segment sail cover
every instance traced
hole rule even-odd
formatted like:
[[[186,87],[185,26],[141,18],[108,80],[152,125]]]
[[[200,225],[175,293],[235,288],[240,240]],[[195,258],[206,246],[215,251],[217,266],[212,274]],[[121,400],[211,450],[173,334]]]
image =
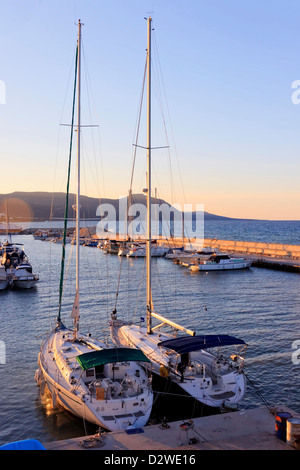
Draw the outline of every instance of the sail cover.
[[[137,349],[127,348],[111,348],[107,349],[85,353],[76,357],[77,361],[84,370],[101,365],[109,363],[124,362],[130,361],[139,362],[150,362],[143,352]]]
[[[78,319],[79,319],[79,292],[77,291],[75,295],[75,297],[71,314],[71,318]]]
[[[175,351],[181,354],[208,348],[219,347],[230,345],[236,345],[245,344],[244,341],[235,337],[227,335],[198,335],[193,337],[189,336],[186,336],[160,342],[158,346],[167,348]]]

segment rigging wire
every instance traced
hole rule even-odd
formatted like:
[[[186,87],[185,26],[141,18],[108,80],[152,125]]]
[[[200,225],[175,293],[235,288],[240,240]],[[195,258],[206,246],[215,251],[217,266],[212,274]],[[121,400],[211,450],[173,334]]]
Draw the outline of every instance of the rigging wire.
[[[58,132],[56,148],[55,159],[54,171],[53,182],[53,188],[51,197],[49,218],[50,224],[53,219],[54,205],[54,195],[56,183],[57,176],[57,172],[59,149],[60,145],[59,145],[61,138],[61,124],[58,127]],[[49,256],[48,287],[49,291],[48,296],[48,310],[49,328],[52,329],[53,316],[51,312],[52,296],[51,297],[52,291],[52,243],[50,243],[49,252]],[[62,119],[64,112],[67,96],[67,91],[68,91],[71,78],[74,68],[75,56],[76,52],[74,52],[70,67],[66,90],[65,93],[59,122],[62,122]],[[50,226],[50,232],[51,230],[51,224]]]
[[[92,116],[91,107],[90,92],[93,96],[93,92],[91,84],[91,80],[86,60],[85,52],[84,48],[84,44],[82,42],[82,53],[84,65],[84,70],[86,82],[87,87],[86,85],[87,100],[89,113],[90,123],[92,123]],[[96,185],[99,197],[99,204],[101,200],[100,193],[101,195],[100,187],[98,169],[96,154],[95,142],[93,130],[94,126],[91,124],[90,128],[91,130],[92,141],[93,153],[95,169],[95,173],[91,172],[96,181]],[[100,159],[102,179],[103,189],[103,193],[105,192],[104,189],[105,185],[104,184],[104,179],[103,162],[102,153],[100,150]],[[98,128],[99,130],[99,126],[95,126]],[[93,97],[94,103],[95,99]],[[99,119],[96,120],[99,122]],[[100,148],[101,150],[101,145]]]
[[[132,169],[130,181],[130,195],[132,191],[133,182],[133,178],[136,160],[136,155],[138,144],[137,146],[138,140],[140,127],[141,117],[143,102],[144,92],[146,80],[147,68],[147,61],[146,59],[144,70],[144,74],[143,78],[141,95],[140,100],[139,110],[137,122],[135,138],[134,151],[132,166]]]
[[[132,321],[134,322],[137,312],[138,308],[138,304],[141,290],[143,284],[144,284],[143,280],[144,282],[146,267],[146,259],[144,258],[143,268],[141,277],[140,282],[137,298],[136,304],[136,308],[133,316],[133,320]]]
[[[73,138],[74,120],[75,109],[76,93],[77,73],[78,51],[78,44],[76,49],[75,72],[73,98],[72,112],[71,129],[69,153],[68,175],[66,196],[65,211],[64,229],[63,240],[62,254],[61,265],[61,273],[59,289],[59,306],[57,320],[60,321],[61,319],[61,309],[62,301],[63,285],[64,269],[65,253],[66,235],[67,225],[69,194],[70,175],[71,165],[71,159]]]
[[[270,412],[271,413],[273,414],[273,409],[266,399],[264,397],[260,391],[258,389],[253,382],[245,372],[244,373],[244,374],[248,381],[250,385],[251,385],[258,396],[266,406]]]
[[[117,311],[117,304],[119,292],[120,282],[122,267],[123,260],[123,256],[121,256],[121,260],[119,272],[118,279],[116,294],[115,300],[115,304],[114,308],[113,313],[116,313]]]
[[[162,86],[165,98],[167,113],[169,117],[169,124],[170,126],[173,143],[178,170],[181,188],[181,189],[183,196],[184,204],[186,204],[186,199],[183,182],[182,178],[182,174],[179,162],[178,154],[176,145],[172,123],[170,111],[168,104],[167,96],[163,78],[162,70],[160,61],[159,57],[158,48],[155,35],[155,31],[154,30],[153,36],[153,40],[155,51],[156,54],[158,67],[160,71]],[[188,233],[187,232],[187,237],[190,242],[190,238]],[[185,226],[185,231],[187,231],[186,227]],[[170,163],[171,165],[171,161],[170,159]]]
[[[137,120],[135,135],[135,143],[133,147],[134,148],[132,166],[129,189],[129,196],[127,202],[127,210],[126,217],[127,215],[126,228],[126,233],[124,234],[124,238],[127,239],[129,234],[128,233],[128,211],[132,203],[132,194],[133,180],[136,161],[136,157],[138,145],[137,145],[139,134],[141,119],[142,110],[143,104],[144,93],[146,80],[147,70],[147,59],[144,68],[144,72],[143,77],[141,94],[139,104],[139,109],[138,113]],[[117,302],[119,293],[120,280],[123,262],[121,261],[119,271],[117,291],[116,292],[115,305],[113,313],[116,313]],[[120,257],[123,258],[123,256]]]

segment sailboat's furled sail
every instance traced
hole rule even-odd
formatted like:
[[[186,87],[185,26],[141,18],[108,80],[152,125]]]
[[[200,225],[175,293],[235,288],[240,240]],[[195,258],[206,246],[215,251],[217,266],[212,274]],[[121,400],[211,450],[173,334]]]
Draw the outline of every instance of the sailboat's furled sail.
[[[71,318],[75,319],[73,320],[78,320],[79,318],[79,294],[80,293],[76,292],[75,297],[71,314]]]

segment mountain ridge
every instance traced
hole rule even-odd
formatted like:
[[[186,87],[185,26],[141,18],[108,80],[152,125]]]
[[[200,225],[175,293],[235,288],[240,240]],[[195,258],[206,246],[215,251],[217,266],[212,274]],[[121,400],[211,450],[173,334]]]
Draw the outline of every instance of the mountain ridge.
[[[62,192],[54,192],[38,191],[26,192],[17,191],[7,194],[0,194],[0,218],[4,221],[8,212],[9,220],[22,220],[41,221],[59,219],[63,219],[65,215],[65,205],[66,195]],[[114,207],[117,220],[124,220],[124,215],[119,213],[120,206],[125,212],[127,197],[119,198],[98,198],[81,195],[80,199],[81,205],[81,217],[86,219],[99,220],[99,216],[96,215],[99,204],[109,204]],[[251,219],[240,219],[217,215],[204,211],[204,220],[249,220]],[[70,219],[75,217],[74,205],[76,201],[76,195],[72,193],[69,196],[68,218]],[[132,194],[132,203],[146,205],[146,196],[143,194]],[[181,212],[176,209],[173,209],[171,204],[162,199],[152,197],[152,204],[160,205],[165,204],[179,215]]]

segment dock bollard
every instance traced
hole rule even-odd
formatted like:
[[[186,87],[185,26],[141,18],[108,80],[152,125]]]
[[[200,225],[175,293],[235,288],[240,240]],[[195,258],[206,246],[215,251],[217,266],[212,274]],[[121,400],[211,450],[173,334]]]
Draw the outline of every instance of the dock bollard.
[[[286,442],[286,423],[289,418],[293,418],[291,414],[287,412],[277,412],[275,415],[275,424],[276,436],[283,441]]]

